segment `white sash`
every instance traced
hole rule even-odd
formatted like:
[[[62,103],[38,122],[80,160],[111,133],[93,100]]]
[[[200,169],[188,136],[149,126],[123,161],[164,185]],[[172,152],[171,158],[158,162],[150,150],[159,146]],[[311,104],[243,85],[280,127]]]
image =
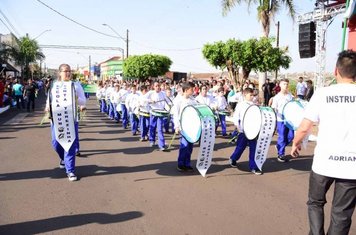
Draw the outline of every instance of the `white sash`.
[[[60,81],[56,81],[53,85],[51,92],[50,102],[52,115],[52,121],[55,133],[55,138],[64,149],[67,153],[68,152],[74,141],[76,137],[75,132],[75,128],[74,124],[76,117],[75,91],[72,81],[64,82]]]
[[[215,139],[215,121],[213,117],[207,116],[209,117],[204,117],[202,120],[202,131],[201,135],[199,153],[197,159],[196,167],[201,175],[205,178],[207,171],[211,164],[214,147]]]

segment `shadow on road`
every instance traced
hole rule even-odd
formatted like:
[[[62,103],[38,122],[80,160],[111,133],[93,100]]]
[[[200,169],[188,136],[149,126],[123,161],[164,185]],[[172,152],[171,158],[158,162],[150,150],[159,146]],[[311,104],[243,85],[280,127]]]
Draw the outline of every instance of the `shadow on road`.
[[[85,225],[92,223],[105,224],[118,223],[138,218],[144,215],[142,212],[136,211],[126,212],[117,214],[97,213],[93,213],[73,215],[54,217],[40,220],[30,221],[12,224],[0,225],[0,234],[19,234],[23,235],[28,234],[35,234],[49,232],[58,230],[63,229]]]

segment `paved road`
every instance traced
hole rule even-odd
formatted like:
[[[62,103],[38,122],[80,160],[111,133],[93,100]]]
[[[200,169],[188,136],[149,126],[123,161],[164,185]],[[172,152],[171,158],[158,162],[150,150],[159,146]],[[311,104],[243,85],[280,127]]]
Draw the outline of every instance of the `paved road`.
[[[83,156],[77,158],[77,173],[80,178],[78,182],[69,182],[63,170],[58,169],[59,159],[50,146],[50,132],[48,124],[42,126],[38,125],[43,115],[39,108],[36,112],[23,114],[0,125],[0,234],[35,234],[39,233],[56,234],[240,234],[248,235],[268,234],[307,234],[308,230],[306,202],[307,198],[308,176],[311,164],[311,154],[314,144],[308,143],[307,156],[287,163],[278,163],[275,158],[274,142],[269,152],[269,156],[264,166],[265,175],[257,176],[248,172],[248,158],[246,152],[238,163],[238,169],[229,167],[227,161],[235,146],[227,144],[227,140],[218,136],[216,140],[213,163],[205,179],[197,173],[182,174],[176,171],[176,164],[178,141],[174,142],[172,151],[165,153],[149,147],[147,142],[137,142],[138,138],[111,121],[97,111],[96,101],[90,100],[86,117],[80,126],[81,150]],[[327,225],[329,220],[330,202],[326,205]],[[350,234],[356,234],[356,223],[354,222]],[[196,160],[197,147],[192,154]],[[331,192],[327,196],[331,203]],[[170,140],[171,134],[166,138]]]

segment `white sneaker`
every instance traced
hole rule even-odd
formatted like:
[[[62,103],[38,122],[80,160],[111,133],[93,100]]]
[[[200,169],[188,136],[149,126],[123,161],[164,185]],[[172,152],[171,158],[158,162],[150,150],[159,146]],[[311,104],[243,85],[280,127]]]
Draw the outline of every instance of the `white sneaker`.
[[[69,181],[77,181],[77,176],[73,173],[69,173],[67,174]]]
[[[59,167],[61,169],[65,169],[65,164],[63,160],[60,160]]]

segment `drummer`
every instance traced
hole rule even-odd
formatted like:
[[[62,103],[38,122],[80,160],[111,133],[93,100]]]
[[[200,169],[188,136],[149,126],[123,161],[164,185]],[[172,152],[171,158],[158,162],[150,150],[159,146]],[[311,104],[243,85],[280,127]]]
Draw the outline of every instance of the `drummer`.
[[[200,92],[198,96],[194,99],[200,104],[204,104],[210,107],[211,108],[213,108],[214,101],[214,97],[208,94],[208,89],[207,85],[201,85],[200,88]]]
[[[182,83],[182,88],[183,94],[181,98],[175,100],[172,108],[173,118],[175,129],[175,133],[178,134],[180,130],[180,118],[182,110],[188,105],[197,104],[197,102],[191,97],[193,93],[194,83],[190,82]],[[193,171],[191,164],[191,156],[193,149],[193,143],[188,142],[182,135],[180,141],[180,145],[178,159],[178,163],[177,170],[181,172]]]
[[[239,160],[243,152],[248,144],[249,148],[249,167],[251,172],[257,175],[261,175],[262,173],[258,168],[255,162],[255,154],[257,142],[257,139],[249,140],[246,137],[242,126],[242,122],[244,115],[246,111],[253,103],[254,91],[250,88],[245,88],[243,91],[244,100],[237,104],[234,114],[233,118],[235,126],[236,126],[239,133],[237,140],[236,147],[233,153],[230,158],[229,162],[231,167],[237,167],[236,161]]]
[[[151,147],[155,146],[156,132],[157,129],[158,139],[158,146],[161,151],[164,151],[168,148],[165,144],[165,140],[163,132],[163,124],[164,124],[162,116],[158,116],[151,113],[150,118],[149,138],[150,144]],[[166,97],[165,93],[161,91],[160,85],[159,82],[154,82],[153,87],[154,90],[148,93],[148,97],[151,111],[154,110],[164,110],[165,103]]]
[[[125,105],[126,98],[129,93],[128,89],[131,87],[125,83],[123,83],[119,92],[118,93],[118,99],[119,103],[117,104],[120,106],[122,113],[122,124],[125,130],[126,128],[127,130],[128,120],[128,114],[127,109]]]
[[[140,115],[139,119],[140,133],[141,134],[140,141],[147,141],[148,139],[148,134],[150,121],[150,117],[149,110],[150,112],[150,107],[148,103],[149,101],[147,97],[147,86],[145,85],[140,86],[141,94],[139,97],[139,111]]]
[[[165,117],[164,118],[164,128],[166,133],[169,133],[169,127],[172,126],[172,133],[174,133],[174,127],[173,118],[171,112],[171,108],[173,104],[173,101],[174,97],[172,93],[172,91],[168,86],[165,91],[166,97],[165,110],[169,111],[170,112],[169,116]]]
[[[127,95],[127,97],[125,101],[125,105],[128,111],[129,116],[130,120],[131,131],[134,136],[137,134],[138,126],[138,122],[139,122],[138,118],[139,100],[139,94],[135,91],[137,90],[136,85],[133,84],[131,87],[131,93]]]
[[[222,132],[222,134],[223,136],[227,136],[226,129],[226,114],[218,111],[226,111],[228,105],[226,99],[224,95],[224,88],[222,87],[221,86],[218,90],[218,94],[215,98],[215,107],[219,118],[217,122],[216,129],[218,128],[220,122],[221,122]]]
[[[280,162],[287,162],[288,160],[285,155],[285,150],[286,146],[291,143],[294,137],[294,131],[286,126],[283,121],[282,116],[283,109],[286,103],[287,103],[293,99],[293,97],[289,91],[288,89],[289,85],[289,80],[287,79],[281,79],[279,85],[281,89],[279,93],[275,96],[274,95],[271,107],[275,110],[277,117],[277,128],[278,136],[277,143],[276,147],[278,152],[277,160]]]

